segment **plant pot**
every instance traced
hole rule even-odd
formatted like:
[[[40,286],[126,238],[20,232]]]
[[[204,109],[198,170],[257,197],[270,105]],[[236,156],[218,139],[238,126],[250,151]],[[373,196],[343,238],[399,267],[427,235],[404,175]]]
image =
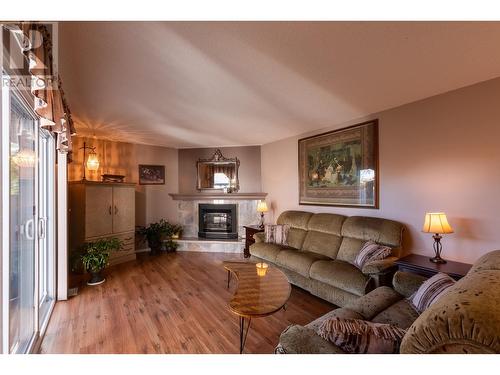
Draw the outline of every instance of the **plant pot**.
[[[162,249],[162,241],[148,241],[148,245],[151,250],[151,255],[158,255],[161,253]]]
[[[101,271],[94,272],[90,271],[88,272],[91,274],[91,278],[87,283],[87,285],[92,286],[98,285],[103,283],[105,282],[105,278],[100,274]]]

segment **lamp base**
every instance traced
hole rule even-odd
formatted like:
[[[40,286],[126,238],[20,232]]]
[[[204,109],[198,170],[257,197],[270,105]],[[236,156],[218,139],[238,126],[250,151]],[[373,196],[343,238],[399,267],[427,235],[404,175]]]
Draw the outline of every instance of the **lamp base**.
[[[433,234],[434,242],[433,246],[435,254],[435,257],[428,259],[432,262],[438,264],[442,264],[446,263],[446,259],[445,261],[441,256],[442,246],[441,242],[442,236],[438,234],[435,234],[434,236]]]
[[[429,258],[430,261],[434,263],[440,264],[444,264],[447,263],[446,260],[445,260],[440,257],[432,257],[434,258]]]
[[[265,213],[261,212],[261,218],[259,227],[260,229],[264,229],[265,228],[264,221],[264,214]]]

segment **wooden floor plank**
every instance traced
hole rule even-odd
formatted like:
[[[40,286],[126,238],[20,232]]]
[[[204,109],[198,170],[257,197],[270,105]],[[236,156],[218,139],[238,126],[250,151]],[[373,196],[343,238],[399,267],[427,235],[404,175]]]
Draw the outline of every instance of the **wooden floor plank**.
[[[77,296],[57,303],[40,349],[40,353],[239,353],[238,317],[229,311],[228,303],[236,287],[234,277],[228,291],[226,281],[227,274],[222,265],[223,261],[242,260],[241,255],[221,253],[179,252],[154,257],[144,254],[134,261],[112,267],[106,273],[106,282],[98,286],[81,288]],[[290,324],[306,324],[334,308],[331,304],[294,287],[286,311],[282,310],[268,317],[254,319],[246,341],[245,353],[272,353],[282,331]]]

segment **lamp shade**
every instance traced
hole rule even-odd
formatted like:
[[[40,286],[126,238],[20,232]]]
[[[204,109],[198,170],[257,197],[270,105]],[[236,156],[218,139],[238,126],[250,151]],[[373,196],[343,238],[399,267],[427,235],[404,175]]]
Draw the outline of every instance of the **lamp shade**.
[[[265,201],[261,201],[258,203],[257,210],[259,212],[267,212],[268,210],[268,209],[267,205]]]
[[[24,168],[33,168],[36,162],[36,155],[34,151],[29,149],[22,149],[24,150],[20,150],[17,154],[12,157],[13,162],[19,167]]]
[[[99,161],[95,152],[91,152],[88,157],[87,161],[86,166],[89,171],[97,171],[99,167]]]
[[[453,230],[448,221],[445,213],[426,213],[423,227],[422,231],[426,233],[444,234],[453,233]]]

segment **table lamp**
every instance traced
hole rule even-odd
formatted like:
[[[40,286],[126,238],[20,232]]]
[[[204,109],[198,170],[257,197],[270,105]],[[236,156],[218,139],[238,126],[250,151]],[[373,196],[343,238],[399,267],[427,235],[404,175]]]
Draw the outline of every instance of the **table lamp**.
[[[447,261],[441,258],[442,245],[440,241],[442,238],[441,234],[446,234],[453,233],[453,230],[447,220],[445,213],[426,213],[423,227],[422,231],[425,233],[434,233],[433,237],[434,241],[433,247],[435,252],[435,257],[429,259],[431,262],[443,264]]]
[[[259,228],[263,229],[264,227],[264,213],[268,211],[268,208],[266,202],[261,200],[258,204],[257,209],[257,211],[261,213],[261,221],[259,227]]]

